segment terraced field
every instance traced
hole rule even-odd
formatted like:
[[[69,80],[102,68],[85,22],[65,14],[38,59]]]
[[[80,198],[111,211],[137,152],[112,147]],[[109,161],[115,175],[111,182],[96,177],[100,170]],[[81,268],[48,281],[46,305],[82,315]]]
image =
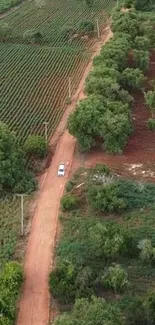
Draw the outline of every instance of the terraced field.
[[[36,2],[26,3],[18,10],[8,15],[4,20],[12,29],[12,34],[8,37],[7,42],[0,44],[0,67],[1,73],[0,77],[2,86],[1,96],[0,119],[8,124],[20,136],[22,141],[26,138],[28,134],[43,134],[44,130],[43,121],[49,121],[49,135],[52,134],[66,107],[66,99],[68,96],[68,89],[69,77],[72,77],[71,82],[71,92],[74,92],[81,78],[83,72],[90,58],[92,51],[92,47],[96,38],[97,30],[92,37],[87,38],[83,37],[75,37],[74,39],[67,41],[62,37],[62,28],[65,26],[72,26],[76,28],[78,21],[84,19],[88,19],[95,23],[98,18],[100,32],[104,28],[109,12],[114,4],[113,0],[95,1],[92,7],[88,8],[83,2],[79,2],[75,0],[45,0],[41,9]],[[23,39],[23,33],[29,29],[35,29],[43,34],[43,40],[41,45],[27,45]]]

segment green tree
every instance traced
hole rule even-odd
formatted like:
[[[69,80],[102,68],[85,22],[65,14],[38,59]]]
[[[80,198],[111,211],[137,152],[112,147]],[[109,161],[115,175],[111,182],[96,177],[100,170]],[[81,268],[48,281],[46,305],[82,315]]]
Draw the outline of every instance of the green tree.
[[[132,10],[132,11],[125,12],[119,11],[121,12],[116,13],[111,17],[113,18],[112,25],[112,30],[114,33],[117,32],[125,33],[131,36],[134,41],[134,39],[135,37],[140,35],[140,23],[139,18],[137,13]]]
[[[80,101],[79,105],[76,108],[74,112],[70,114],[68,122],[68,128],[70,133],[77,138],[82,150],[86,151],[90,149],[94,144],[94,138],[97,134],[98,136],[99,131],[101,128],[102,121],[101,120],[101,111],[105,109],[103,104],[99,98],[94,96],[84,100]]]
[[[130,68],[126,68],[122,73],[120,79],[121,77],[121,83],[122,87],[127,88],[138,89],[138,90],[142,89],[144,82],[145,78],[141,70],[137,68],[137,69]]]
[[[146,308],[147,320],[147,324],[152,325],[154,325],[155,321],[155,291],[153,290],[149,292],[148,292],[147,296],[144,302],[144,307]]]
[[[144,72],[146,72],[148,70],[149,66],[150,59],[150,55],[148,51],[136,50],[133,51],[134,64],[136,68],[138,68]]]
[[[87,84],[87,80],[88,80],[93,77],[101,78],[110,77],[114,80],[119,80],[119,76],[120,74],[116,69],[107,67],[106,66],[104,63],[100,65],[95,67],[94,68],[89,74],[87,78],[86,77],[86,82]]]
[[[134,41],[134,48],[138,50],[148,51],[150,47],[150,40],[145,36],[137,36]]]
[[[30,135],[25,142],[23,147],[24,151],[27,155],[30,155],[35,156],[39,158],[43,158],[47,155],[48,151],[48,145],[44,137],[36,135]]]
[[[135,6],[136,10],[139,10],[146,11],[151,9],[154,3],[153,4],[153,0],[135,0]]]
[[[142,262],[147,263],[153,262],[152,261],[154,257],[153,252],[154,252],[153,249],[151,242],[149,239],[144,239],[139,242],[138,247],[140,251],[140,255],[139,256],[142,261]]]
[[[71,38],[73,37],[73,36],[76,32],[75,28],[73,26],[69,26],[70,25],[66,26],[63,26],[60,32],[61,32],[61,36],[63,40],[64,39],[66,41],[67,41]]]
[[[87,299],[83,298],[84,299],[78,299],[75,304],[73,310],[70,314],[65,314],[57,318],[54,324],[55,325],[88,325],[88,324],[93,325],[97,324],[100,325],[123,325],[124,323],[119,309],[112,304],[106,302],[104,299],[100,298],[92,297],[91,302]]]
[[[118,47],[118,48],[114,45],[110,46],[112,47],[105,47],[101,52],[101,56],[104,62],[109,59],[115,62],[115,64],[117,64],[119,70],[122,71],[127,66],[127,62],[128,52],[125,51],[124,48],[122,48]]]
[[[93,32],[95,28],[95,27],[94,23],[88,20],[82,20],[80,21],[79,22],[77,28],[78,32],[84,34],[89,34]]]
[[[0,41],[4,42],[11,33],[11,29],[9,25],[8,24],[1,21],[0,22]]]
[[[112,288],[113,288],[115,292],[123,292],[127,289],[129,285],[128,276],[125,270],[119,265],[113,265],[115,266],[110,266],[105,273],[101,278],[102,279],[102,283],[105,287]]]
[[[155,131],[155,119],[151,118],[149,120],[148,118],[147,125],[148,129],[152,130],[150,131]]]
[[[124,208],[125,208],[125,201],[122,199],[118,197],[117,185],[115,184],[105,184],[107,185],[97,186],[95,185],[88,188],[88,200],[90,205],[95,211],[108,212],[113,212],[118,211]]]
[[[42,35],[41,32],[40,32],[36,30],[26,30],[23,35],[23,39],[29,43],[41,43],[42,39]]]
[[[105,77],[104,79],[100,77],[101,78],[95,77],[91,77],[89,78],[88,78],[85,84],[85,91],[87,95],[95,94],[97,95],[101,95],[108,98],[108,99],[112,100],[116,98],[116,95],[120,88],[119,84],[116,81],[116,80],[110,77]]]
[[[66,194],[62,197],[61,202],[61,207],[63,211],[68,211],[72,210],[77,207],[77,203],[78,203],[77,197],[74,195],[68,194]]]
[[[126,114],[118,114],[114,115],[112,112],[108,111],[104,116],[101,133],[103,137],[104,142],[103,143],[103,147],[107,152],[114,153],[122,153],[122,151],[127,142],[128,138],[132,131],[131,123],[128,115]]]
[[[24,153],[21,149],[18,144],[17,139],[14,133],[10,131],[7,125],[1,122],[0,125],[0,186],[2,190],[17,192],[15,191],[20,188],[21,192],[25,191],[23,192],[34,190],[36,187],[36,182],[31,173],[27,172],[26,167],[26,161],[24,157]]]
[[[154,119],[155,117],[155,91],[149,91],[146,93],[144,93],[145,101],[146,103],[149,107],[152,115],[152,119]]]

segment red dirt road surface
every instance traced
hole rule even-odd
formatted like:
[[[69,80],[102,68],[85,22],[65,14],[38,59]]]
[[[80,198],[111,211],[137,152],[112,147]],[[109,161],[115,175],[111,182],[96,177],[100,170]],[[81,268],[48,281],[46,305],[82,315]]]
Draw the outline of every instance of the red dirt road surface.
[[[48,278],[51,265],[53,261],[56,234],[57,228],[59,208],[60,201],[65,185],[72,161],[75,147],[75,140],[66,130],[61,137],[55,151],[50,167],[41,179],[41,187],[33,219],[31,232],[26,253],[25,266],[25,280],[19,308],[19,312],[17,322],[18,325],[47,325],[49,320],[49,315],[50,297],[48,287]],[[85,79],[92,65],[92,59],[87,67],[71,104],[65,113],[51,141],[52,145],[56,143],[57,138],[61,135],[65,127],[69,112],[74,109],[76,102],[83,97],[83,88]],[[105,37],[97,42],[92,58],[99,53],[103,40],[107,41],[113,34],[107,28]],[[57,177],[57,171],[60,161],[66,164],[66,172],[65,177]]]

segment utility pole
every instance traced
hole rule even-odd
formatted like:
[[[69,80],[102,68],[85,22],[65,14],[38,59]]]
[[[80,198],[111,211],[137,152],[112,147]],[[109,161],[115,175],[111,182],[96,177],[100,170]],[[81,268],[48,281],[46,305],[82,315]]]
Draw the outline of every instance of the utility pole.
[[[28,195],[24,194],[17,194],[15,195],[21,198],[21,233],[22,237],[24,233],[24,213],[23,198]]]
[[[48,137],[48,132],[47,127],[49,123],[50,122],[45,122],[43,123],[45,127],[45,139],[47,143]]]
[[[98,19],[96,19],[97,25],[97,32],[98,38],[100,38],[100,34],[99,25]]]

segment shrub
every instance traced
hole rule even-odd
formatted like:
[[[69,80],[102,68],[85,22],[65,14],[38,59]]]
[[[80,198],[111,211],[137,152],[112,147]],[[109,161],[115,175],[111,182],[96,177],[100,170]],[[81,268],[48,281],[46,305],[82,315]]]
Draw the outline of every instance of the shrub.
[[[152,90],[148,91],[147,93],[144,93],[145,101],[148,106],[149,106],[152,116],[152,120],[154,120],[155,114],[155,91],[150,91]]]
[[[134,50],[133,53],[135,67],[138,68],[144,72],[146,72],[148,70],[150,58],[148,57],[150,56],[148,51],[136,50]]]
[[[152,130],[150,131],[155,131],[155,119],[151,118],[147,121],[147,125],[148,129]]]
[[[147,296],[144,302],[144,307],[146,308],[147,320],[147,324],[152,325],[155,323],[155,291],[153,290],[149,292],[148,292]]]
[[[31,155],[35,156],[39,158],[43,158],[47,155],[48,149],[48,145],[44,137],[36,135],[30,135],[25,142],[24,147],[24,151],[25,151],[27,155]]]
[[[85,91],[87,95],[95,94],[97,95],[101,95],[108,98],[108,99],[113,100],[116,98],[116,94],[118,91],[120,87],[115,78],[114,79],[110,77],[105,77],[104,79],[100,77],[90,77],[88,78],[87,78],[85,86]]]
[[[41,43],[42,39],[42,35],[41,32],[34,30],[29,30],[25,31],[23,35],[23,39],[29,43]]]
[[[88,20],[82,20],[80,21],[79,22],[77,28],[77,29],[79,33],[88,34],[93,32],[95,28],[95,27],[94,23]]]
[[[78,299],[75,304],[72,312],[68,314],[67,313],[58,317],[56,320],[55,325],[70,325],[74,324],[79,325],[89,325],[87,324],[94,325],[96,324],[101,325],[123,325],[123,320],[119,309],[112,304],[111,303],[107,303],[104,299],[100,298],[92,297],[91,300],[85,299]]]
[[[126,315],[127,324],[130,325],[148,325],[146,313],[146,309],[143,304],[143,300],[141,298],[137,297],[132,297],[132,301],[127,304],[126,313],[125,317]]]
[[[150,240],[148,239],[144,239],[139,242],[138,247],[140,251],[140,252],[139,256],[142,262],[146,263],[150,263],[155,261],[155,250],[152,245]]]
[[[8,38],[6,37],[11,34],[11,30],[10,26],[6,23],[3,23],[1,20],[0,23],[0,41],[4,41]]]
[[[76,270],[74,265],[70,263],[66,263],[59,266],[53,271],[51,272],[49,280],[49,284],[52,295],[56,298],[62,303],[70,303],[74,301],[75,297],[75,282],[77,274]]]
[[[0,325],[2,319],[2,325],[12,324],[15,319],[16,313],[16,302],[20,291],[21,285],[23,281],[23,272],[21,267],[19,263],[12,262],[8,262],[4,267],[0,275],[0,317]]]
[[[119,211],[125,208],[126,205],[124,200],[118,197],[117,185],[115,184],[107,184],[105,185],[97,186],[95,185],[89,188],[88,187],[88,192],[87,194],[90,205],[93,209],[97,211],[108,212],[112,212]]]
[[[77,203],[77,197],[75,195],[67,194],[63,196],[61,200],[61,207],[63,211],[69,211],[74,209],[75,207],[76,209]]]
[[[115,266],[110,266],[103,276],[101,277],[102,281],[102,283],[105,287],[109,288],[113,288],[115,292],[123,292],[128,288],[129,284],[127,273],[125,271],[120,265],[113,265]]]

